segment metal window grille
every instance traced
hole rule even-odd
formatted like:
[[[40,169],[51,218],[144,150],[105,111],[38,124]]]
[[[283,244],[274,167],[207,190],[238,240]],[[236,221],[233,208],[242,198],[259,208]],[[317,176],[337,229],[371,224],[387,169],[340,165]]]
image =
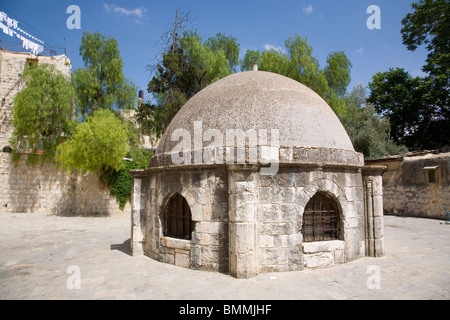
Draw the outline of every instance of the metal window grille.
[[[164,235],[166,236],[180,239],[191,240],[191,236],[193,229],[193,222],[191,218],[191,211],[189,206],[185,198],[178,194],[176,194],[169,199],[164,215]]]
[[[341,224],[338,207],[336,202],[332,197],[322,193],[317,193],[310,201],[307,205],[304,212],[302,229],[303,239],[304,242],[324,241],[335,240],[341,240]]]

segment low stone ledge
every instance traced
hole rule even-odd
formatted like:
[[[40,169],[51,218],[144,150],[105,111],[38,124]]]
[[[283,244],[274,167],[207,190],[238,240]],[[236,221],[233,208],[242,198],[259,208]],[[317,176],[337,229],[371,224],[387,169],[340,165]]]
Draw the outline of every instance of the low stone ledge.
[[[174,238],[166,237],[162,237],[161,240],[163,246],[167,248],[179,249],[182,250],[189,251],[191,247],[191,241],[189,240],[178,239]]]
[[[277,148],[278,150],[278,155],[274,156],[270,159],[265,159],[260,147],[253,148],[230,148],[218,147],[212,150],[206,148],[204,149],[191,151],[189,156],[185,158],[189,160],[189,163],[176,164],[173,162],[171,153],[157,154],[150,159],[150,169],[179,167],[188,166],[204,166],[213,165],[213,166],[230,164],[227,160],[227,152],[234,151],[230,154],[235,155],[234,164],[257,164],[262,159],[269,163],[290,164],[294,165],[298,164],[309,165],[332,166],[357,167],[360,168],[364,166],[364,156],[360,153],[350,150],[308,147],[291,147],[281,146]],[[195,152],[207,152],[212,154],[206,162],[202,159],[201,163],[195,163]],[[132,172],[135,177],[141,175],[146,172],[136,170]],[[246,156],[242,159],[237,159],[236,154],[243,154]],[[179,153],[175,155],[179,158]]]
[[[345,241],[335,240],[331,240],[333,241],[324,241],[310,242],[306,242],[302,243],[303,253],[307,254],[309,253],[328,252],[338,250],[344,250],[345,248]]]
[[[303,243],[302,245],[304,256],[303,255],[304,266],[307,268],[320,268],[335,264],[340,264],[345,262],[345,241],[334,240],[332,241],[315,242]]]

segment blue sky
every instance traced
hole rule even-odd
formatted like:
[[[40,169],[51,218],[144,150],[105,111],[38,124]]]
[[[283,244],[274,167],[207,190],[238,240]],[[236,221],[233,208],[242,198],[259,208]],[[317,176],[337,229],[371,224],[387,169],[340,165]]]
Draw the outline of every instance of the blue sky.
[[[74,71],[83,66],[79,51],[83,31],[100,32],[107,37],[111,36],[118,40],[123,58],[125,76],[129,78],[142,90],[146,90],[151,74],[147,71],[146,66],[157,62],[156,57],[162,47],[157,44],[162,34],[166,32],[173,21],[175,8],[190,12],[191,17],[196,20],[196,28],[204,40],[220,32],[237,38],[242,56],[246,49],[263,50],[268,47],[283,48],[286,39],[297,34],[307,38],[315,56],[323,69],[328,54],[334,51],[344,51],[352,63],[352,81],[349,87],[349,91],[359,83],[367,86],[375,72],[386,71],[392,67],[402,67],[414,76],[424,76],[420,69],[425,63],[427,52],[421,48],[415,52],[409,52],[402,43],[401,32],[401,21],[411,9],[412,0],[343,0],[339,1],[323,0],[282,0],[274,1],[232,0],[224,1],[202,0],[156,0],[148,1],[132,0],[128,1],[106,0],[75,1],[57,0],[26,1],[22,0],[1,0],[0,11],[4,11],[11,17],[17,19],[22,29],[50,44],[54,42],[66,47],[67,54],[72,61]],[[67,19],[71,16],[65,12],[70,5],[78,5],[81,10],[81,30],[71,30],[67,29]],[[381,10],[381,30],[369,30],[365,23],[371,15],[366,12],[369,5],[377,5]],[[0,39],[6,39],[3,33]],[[146,99],[150,98],[146,92]]]

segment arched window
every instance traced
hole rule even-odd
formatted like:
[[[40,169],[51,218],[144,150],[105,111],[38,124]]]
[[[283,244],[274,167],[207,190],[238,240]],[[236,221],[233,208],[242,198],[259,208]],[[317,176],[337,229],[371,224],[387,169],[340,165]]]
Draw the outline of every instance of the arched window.
[[[310,200],[305,209],[303,220],[302,233],[304,242],[324,241],[335,240],[342,240],[342,234],[340,216],[338,206],[335,200],[330,196],[324,193],[319,192]]]
[[[5,153],[12,153],[13,151],[13,150],[10,146],[6,146],[2,148],[2,152]]]
[[[194,225],[191,216],[191,211],[186,199],[177,193],[170,197],[167,203],[164,214],[163,219],[163,230],[164,236],[181,239],[190,240]]]

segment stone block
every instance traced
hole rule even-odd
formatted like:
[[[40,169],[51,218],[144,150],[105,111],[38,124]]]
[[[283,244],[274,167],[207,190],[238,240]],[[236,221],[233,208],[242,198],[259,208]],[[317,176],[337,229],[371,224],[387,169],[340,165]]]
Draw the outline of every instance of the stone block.
[[[178,239],[167,237],[162,237],[161,240],[162,245],[167,248],[180,249],[189,251],[191,246],[191,241],[187,240]]]
[[[335,250],[334,253],[334,263],[337,264],[341,264],[345,263],[345,251],[343,250]]]
[[[272,236],[265,235],[261,235],[259,238],[259,246],[262,248],[273,248],[274,246],[274,237]]]
[[[320,252],[322,253],[312,254],[307,254],[303,256],[304,264],[306,268],[320,268],[328,266],[333,263],[334,263],[334,256],[332,253],[328,252]]]
[[[190,266],[189,255],[185,254],[177,253],[175,253],[174,264],[177,266],[185,268],[189,268]]]
[[[202,221],[203,219],[203,205],[198,203],[195,203],[195,205],[191,206],[191,216],[193,221]]]
[[[280,205],[274,204],[263,204],[258,206],[258,220],[261,222],[267,222],[267,221],[271,222],[280,221],[281,215]]]
[[[261,259],[260,263],[264,265],[287,265],[289,256],[288,251],[284,249],[278,248],[269,248],[265,249],[261,249],[260,252],[260,259]]]
[[[165,263],[174,265],[175,263],[175,255],[173,254],[166,253],[162,255],[162,262]]]
[[[301,235],[297,234],[292,234],[294,235],[281,235],[281,246],[285,248],[289,248],[297,246],[297,245],[301,244]]]
[[[245,204],[239,206],[235,206],[237,205],[232,203],[231,204],[229,212],[229,217],[230,221],[235,222],[251,222],[255,220],[255,204],[251,203]],[[234,208],[233,210],[233,206],[234,204]]]
[[[255,223],[231,223],[229,227],[230,229],[230,234],[229,238],[230,244],[230,251],[234,253],[247,253],[255,250]]]
[[[281,213],[282,221],[298,221],[301,219],[300,214],[300,206],[296,204],[283,204],[279,207],[281,207]]]
[[[306,254],[310,253],[327,252],[338,250],[344,250],[345,248],[345,241],[333,240],[335,241],[324,241],[310,242],[306,242],[302,243],[303,252]]]
[[[256,261],[255,252],[245,254],[241,254],[231,253],[230,256],[229,267],[229,271],[230,275],[235,277],[239,279],[249,279],[254,277],[258,275],[258,271]]]

